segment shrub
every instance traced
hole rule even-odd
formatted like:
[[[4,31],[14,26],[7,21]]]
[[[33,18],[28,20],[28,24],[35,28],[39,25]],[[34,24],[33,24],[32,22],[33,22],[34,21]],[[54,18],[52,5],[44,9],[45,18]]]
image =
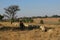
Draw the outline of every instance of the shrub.
[[[40,20],[40,24],[44,24],[44,21],[42,20]]]
[[[60,22],[60,19],[57,21]]]
[[[33,22],[33,19],[31,19],[30,22]]]

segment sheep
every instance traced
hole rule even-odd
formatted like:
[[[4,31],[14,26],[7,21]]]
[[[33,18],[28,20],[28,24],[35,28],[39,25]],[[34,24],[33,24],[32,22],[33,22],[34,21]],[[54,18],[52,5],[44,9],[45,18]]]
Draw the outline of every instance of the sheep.
[[[12,25],[16,26],[20,25],[18,23],[13,23]]]
[[[30,26],[28,24],[24,24],[25,28],[26,27]]]
[[[40,29],[43,31],[47,31],[46,27],[44,26],[40,26]]]
[[[40,26],[40,29],[44,32],[53,32],[53,28],[44,26]]]

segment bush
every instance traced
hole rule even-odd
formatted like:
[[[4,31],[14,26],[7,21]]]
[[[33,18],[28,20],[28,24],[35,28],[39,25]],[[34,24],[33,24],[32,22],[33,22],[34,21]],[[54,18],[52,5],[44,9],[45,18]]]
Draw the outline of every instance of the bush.
[[[60,18],[58,21],[59,25],[60,23]]]
[[[40,24],[44,24],[44,21],[42,20],[40,20]]]
[[[30,22],[32,23],[33,21],[31,18]]]

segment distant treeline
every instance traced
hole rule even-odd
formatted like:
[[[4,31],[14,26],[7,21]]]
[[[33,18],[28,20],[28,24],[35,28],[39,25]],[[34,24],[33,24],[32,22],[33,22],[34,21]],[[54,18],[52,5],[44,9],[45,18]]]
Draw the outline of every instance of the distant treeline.
[[[19,21],[19,19],[20,19],[25,22],[33,22],[34,21],[31,19],[37,18],[60,18],[60,15],[54,15],[50,16],[44,15],[46,16],[38,16],[28,17],[24,17],[16,18],[15,21]],[[4,16],[0,14],[0,21],[9,21],[9,19],[4,19]],[[27,20],[28,21],[26,21],[26,20]]]
[[[20,19],[31,18],[60,18],[60,15],[54,15],[50,16],[44,15],[46,16],[39,16],[27,17],[20,17]]]

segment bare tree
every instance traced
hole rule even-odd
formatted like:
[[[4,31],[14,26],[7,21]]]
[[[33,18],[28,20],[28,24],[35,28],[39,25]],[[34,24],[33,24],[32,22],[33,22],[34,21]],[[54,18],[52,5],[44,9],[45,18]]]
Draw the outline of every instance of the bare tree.
[[[4,8],[6,14],[3,15],[8,18],[11,22],[11,25],[13,23],[15,18],[16,18],[16,12],[20,10],[19,8],[20,7],[16,5],[12,5],[7,8]]]

